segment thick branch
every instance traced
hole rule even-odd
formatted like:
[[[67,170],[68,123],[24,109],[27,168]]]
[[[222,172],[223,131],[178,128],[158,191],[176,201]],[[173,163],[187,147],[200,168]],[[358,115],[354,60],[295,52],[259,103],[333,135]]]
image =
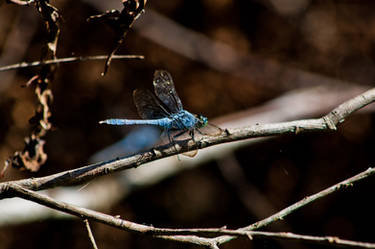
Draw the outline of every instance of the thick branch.
[[[221,244],[229,241],[239,236],[246,236],[252,239],[253,237],[279,239],[296,240],[331,245],[350,247],[375,248],[375,244],[345,240],[334,237],[322,237],[303,235],[288,233],[277,233],[254,231],[250,231],[282,219],[289,214],[321,198],[347,187],[351,187],[355,183],[368,177],[375,173],[375,168],[371,168],[359,174],[332,186],[313,195],[305,198],[270,217],[247,227],[234,230],[230,230],[225,228],[211,229],[179,229],[157,228],[132,222],[91,210],[75,206],[70,204],[55,200],[51,198],[23,188],[13,183],[8,183],[5,193],[8,197],[20,197],[40,204],[78,217],[84,220],[89,219],[93,220],[127,231],[153,236],[164,239],[216,248]],[[207,238],[206,235],[226,235],[214,238]]]
[[[170,145],[158,147],[148,151],[131,156],[98,163],[67,171],[39,178],[32,178],[15,181],[12,182],[27,189],[36,190],[40,190],[58,186],[74,185],[84,183],[96,177],[127,169],[134,168],[146,163],[181,153],[193,150],[200,149],[223,143],[238,141],[251,138],[271,136],[285,134],[298,134],[307,132],[335,130],[337,125],[341,123],[353,112],[375,101],[375,88],[374,88],[342,104],[326,115],[318,119],[311,119],[269,124],[258,124],[243,128],[239,128],[227,130],[218,136],[204,136],[201,140],[196,142],[190,141],[182,141],[175,145]],[[7,183],[0,183],[0,199],[3,198],[2,194]]]

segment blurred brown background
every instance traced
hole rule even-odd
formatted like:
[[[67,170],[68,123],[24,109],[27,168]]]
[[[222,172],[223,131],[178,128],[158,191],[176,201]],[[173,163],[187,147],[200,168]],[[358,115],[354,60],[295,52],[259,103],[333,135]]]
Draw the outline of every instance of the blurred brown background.
[[[107,75],[101,78],[104,61],[92,61],[60,65],[51,86],[54,96],[52,119],[55,129],[46,136],[48,160],[38,173],[21,172],[10,168],[2,181],[41,176],[83,166],[94,153],[120,139],[134,128],[99,126],[97,121],[111,117],[138,118],[132,99],[132,91],[136,88],[150,88],[154,69],[166,69],[172,74],[178,92],[186,109],[194,113],[203,113],[211,119],[240,111],[251,110],[292,90],[331,85],[341,89],[352,87],[371,88],[375,77],[375,1],[366,0],[319,1],[299,0],[251,0],[148,1],[145,13],[130,32],[117,54],[140,54],[146,56],[144,61],[113,61]],[[230,228],[245,226],[263,218],[254,212],[254,191],[263,197],[270,206],[257,207],[267,215],[372,166],[374,161],[374,114],[370,111],[354,115],[341,126],[338,132],[281,137],[263,141],[237,150],[229,156],[174,175],[157,184],[134,192],[104,212],[137,222],[162,227],[220,227],[226,225]],[[272,231],[288,231],[305,234],[338,236],[345,239],[375,242],[373,231],[369,227],[374,223],[373,179],[369,179],[349,189],[325,198],[295,213],[282,222],[267,228]],[[114,32],[107,25],[86,23],[86,18],[112,8],[121,9],[121,1],[107,1],[86,0],[50,2],[59,9],[63,17],[62,29],[57,54],[61,57],[107,54],[114,40]],[[0,72],[0,160],[3,161],[16,151],[23,148],[24,138],[30,131],[28,120],[33,114],[36,100],[32,88],[21,88],[35,73],[37,69],[23,69],[15,71]],[[12,5],[0,1],[0,66],[39,59],[46,33],[42,20],[33,7]],[[68,219],[48,219],[19,225],[4,225],[0,227],[0,248],[91,248],[85,228],[81,221]],[[123,232],[97,223],[91,223],[99,248],[196,248],[192,246],[178,244]],[[224,248],[317,248],[321,246],[289,242],[239,239],[222,246]],[[155,16],[165,18],[184,31],[180,33],[163,25]],[[197,48],[185,49],[191,42]],[[193,39],[184,32],[194,33]]]

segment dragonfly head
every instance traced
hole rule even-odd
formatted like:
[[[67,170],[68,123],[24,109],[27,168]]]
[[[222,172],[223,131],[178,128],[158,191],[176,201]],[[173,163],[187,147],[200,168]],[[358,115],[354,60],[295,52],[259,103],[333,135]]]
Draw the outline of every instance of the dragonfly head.
[[[208,124],[208,120],[207,117],[204,116],[200,114],[197,116],[198,121],[197,126],[197,128],[201,128],[206,126]]]

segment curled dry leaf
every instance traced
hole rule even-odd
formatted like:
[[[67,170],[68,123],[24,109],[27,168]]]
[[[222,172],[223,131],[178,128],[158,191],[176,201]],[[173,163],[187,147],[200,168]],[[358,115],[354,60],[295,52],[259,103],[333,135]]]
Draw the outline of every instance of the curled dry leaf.
[[[21,152],[19,151],[15,152],[14,156],[10,159],[13,167],[17,168],[24,169],[34,172],[38,171],[41,166],[45,163],[47,159],[47,155],[44,151],[45,140],[36,137],[33,133],[30,137],[25,137],[25,149]]]

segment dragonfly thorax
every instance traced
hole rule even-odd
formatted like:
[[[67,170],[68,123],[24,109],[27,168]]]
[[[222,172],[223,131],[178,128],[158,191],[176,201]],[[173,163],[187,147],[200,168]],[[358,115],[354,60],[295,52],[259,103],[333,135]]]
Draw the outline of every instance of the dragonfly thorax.
[[[194,115],[189,112],[185,110],[182,110],[177,113],[171,115],[171,129],[180,130],[188,130],[195,128],[199,121]]]

